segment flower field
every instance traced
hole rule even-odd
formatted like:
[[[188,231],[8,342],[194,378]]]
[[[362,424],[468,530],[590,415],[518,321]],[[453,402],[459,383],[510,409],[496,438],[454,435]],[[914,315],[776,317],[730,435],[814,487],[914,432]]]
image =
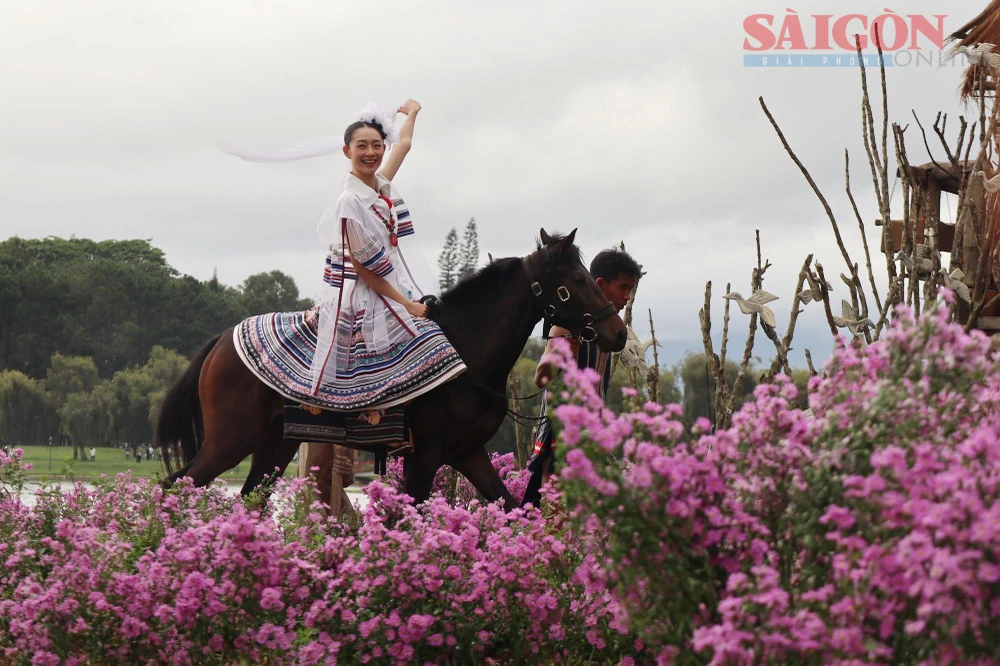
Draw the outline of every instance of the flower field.
[[[948,323],[943,309],[914,320],[902,309],[885,339],[869,347],[842,344],[810,387],[812,418],[792,405],[796,388],[787,380],[764,386],[733,418],[733,428],[712,433],[704,420],[690,433],[679,422],[679,408],[650,405],[620,416],[605,408],[593,387],[596,375],[566,367],[563,401],[554,411],[561,424],[559,481],[542,508],[505,514],[497,505],[481,505],[464,480],[453,495],[442,475],[434,498],[418,510],[399,492],[399,469],[366,488],[371,500],[358,520],[337,523],[303,502],[302,481],[282,481],[270,502],[232,497],[216,487],[198,489],[182,484],[169,491],[125,475],[71,491],[45,490],[30,509],[17,498],[25,471],[18,457],[0,456],[0,662],[28,664],[209,663],[619,663],[736,664],[997,663],[1000,656],[1000,462],[1000,379],[985,337]],[[494,461],[516,496],[527,480],[508,455]]]

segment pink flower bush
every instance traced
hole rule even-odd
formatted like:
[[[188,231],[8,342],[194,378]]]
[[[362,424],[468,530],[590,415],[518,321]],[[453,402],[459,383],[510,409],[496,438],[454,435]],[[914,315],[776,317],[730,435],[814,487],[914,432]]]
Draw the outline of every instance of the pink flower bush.
[[[810,403],[815,419],[791,407],[796,388],[786,379],[757,388],[755,399],[736,415],[728,432],[684,434],[677,409],[648,405],[640,412],[617,417],[598,403],[588,374],[575,372],[567,361],[567,402],[555,410],[565,426],[562,436],[565,466],[559,483],[577,521],[607,535],[607,542],[583,540],[599,566],[590,577],[613,588],[627,615],[628,625],[665,660],[686,663],[743,664],[772,663],[996,663],[1000,656],[1000,493],[1000,377],[985,337],[948,323],[945,311],[933,312],[916,321],[903,309],[883,342],[868,347],[841,344],[828,364],[825,378],[812,379]]]
[[[689,433],[680,423],[680,407],[650,404],[620,417],[604,407],[593,387],[598,377],[564,357],[566,389],[558,407],[560,472],[542,508],[504,514],[498,505],[484,505],[463,480],[453,498],[444,477],[422,508],[400,493],[398,470],[368,488],[370,503],[357,523],[339,523],[302,501],[304,481],[280,482],[272,501],[259,510],[216,487],[197,489],[182,483],[170,491],[124,476],[66,492],[44,488],[31,508],[18,499],[24,472],[19,457],[0,454],[0,645],[3,663],[590,663],[733,664],[998,663],[1000,656],[1000,456],[1000,378],[984,335],[963,333],[939,311],[915,320],[901,309],[886,339],[875,345],[841,344],[810,392],[813,419],[794,407],[795,387],[785,379],[759,388],[726,431],[713,433],[704,419]],[[508,456],[493,459],[515,496],[521,495],[527,477]]]
[[[370,503],[358,528],[328,519],[317,508],[300,505],[304,481],[281,482],[271,512],[253,511],[217,486],[198,490],[183,482],[170,491],[123,475],[91,489],[79,485],[67,493],[52,489],[39,494],[36,506],[28,509],[13,492],[0,502],[0,639],[1,661],[44,663],[335,663],[434,663],[567,661],[581,654],[601,663],[644,654],[620,623],[618,607],[605,590],[588,591],[576,573],[585,556],[576,536],[551,523],[537,510],[505,515],[498,505],[452,506],[440,495],[418,510],[410,499],[382,482],[369,485]],[[4,457],[3,467],[13,475],[19,461]]]

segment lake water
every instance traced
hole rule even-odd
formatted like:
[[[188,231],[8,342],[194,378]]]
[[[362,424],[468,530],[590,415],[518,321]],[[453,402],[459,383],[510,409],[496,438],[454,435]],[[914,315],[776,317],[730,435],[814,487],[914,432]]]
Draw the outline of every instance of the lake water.
[[[34,506],[36,502],[36,492],[42,485],[35,482],[31,482],[26,484],[20,495],[21,501],[30,506]],[[353,505],[363,507],[367,506],[368,499],[367,495],[363,494],[360,486],[356,485],[351,487],[347,490],[348,495]],[[58,485],[61,490],[66,491],[71,490],[75,484],[69,481],[52,482],[48,485]],[[227,484],[227,491],[235,495],[239,494],[242,484]]]

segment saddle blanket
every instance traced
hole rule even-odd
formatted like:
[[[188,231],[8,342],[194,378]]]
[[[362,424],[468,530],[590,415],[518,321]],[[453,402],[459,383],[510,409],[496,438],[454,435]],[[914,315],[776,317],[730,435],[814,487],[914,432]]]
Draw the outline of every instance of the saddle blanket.
[[[319,409],[289,400],[284,405],[283,438],[295,443],[310,442],[333,444],[375,453],[375,473],[384,474],[387,451],[409,440],[409,429],[404,406],[399,406],[377,411],[351,413]]]

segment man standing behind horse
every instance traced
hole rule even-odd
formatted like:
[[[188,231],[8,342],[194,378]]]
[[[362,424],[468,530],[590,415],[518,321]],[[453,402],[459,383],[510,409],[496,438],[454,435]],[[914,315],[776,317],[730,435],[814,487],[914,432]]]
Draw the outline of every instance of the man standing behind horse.
[[[640,265],[624,250],[612,249],[600,252],[591,263],[590,272],[603,293],[619,313],[625,307],[641,274]],[[540,388],[545,388],[553,377],[553,338],[569,337],[571,349],[576,356],[578,367],[594,369],[601,378],[600,395],[605,400],[611,378],[611,353],[600,351],[596,343],[583,341],[569,336],[569,331],[552,325],[546,334],[550,341],[538,364],[535,375],[535,383]],[[531,504],[538,506],[540,498],[540,489],[554,470],[552,422],[546,417],[548,398],[547,391],[543,396],[540,411],[541,422],[536,431],[533,456],[528,465],[531,475],[521,505]]]

